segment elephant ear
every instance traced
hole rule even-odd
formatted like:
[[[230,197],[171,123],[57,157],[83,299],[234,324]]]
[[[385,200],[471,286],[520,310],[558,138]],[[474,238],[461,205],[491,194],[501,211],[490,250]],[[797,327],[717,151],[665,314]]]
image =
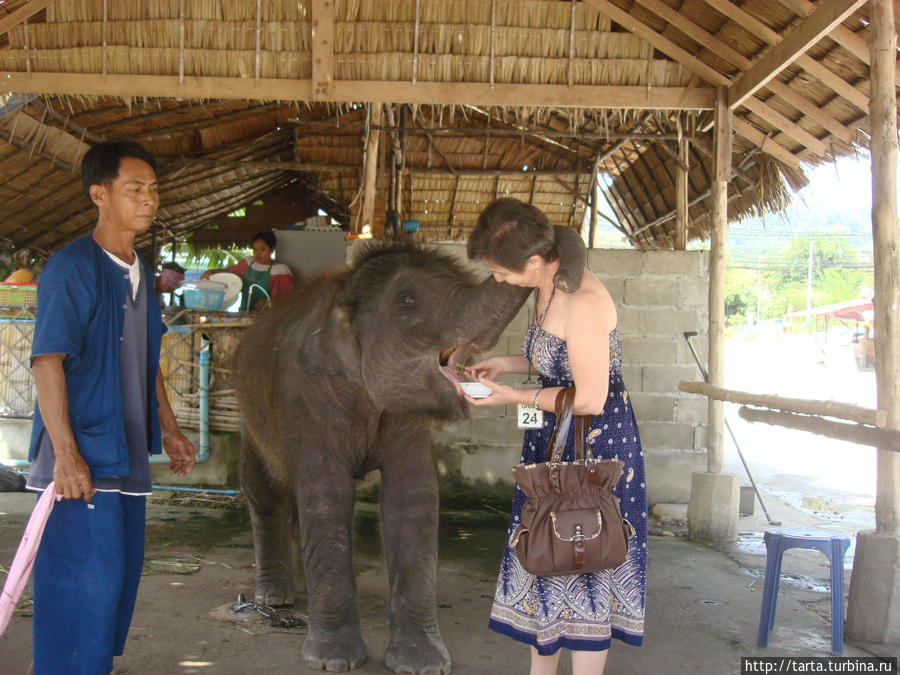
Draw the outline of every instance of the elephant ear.
[[[340,292],[337,286],[331,293],[324,289],[309,313],[303,318],[297,357],[301,370],[315,375],[343,377],[354,382],[362,382],[362,366],[359,343],[350,321],[347,309],[339,300]]]
[[[555,242],[560,264],[557,272],[554,276],[554,285],[561,290],[568,293],[573,293],[580,287],[583,274],[585,270],[587,253],[585,245],[579,232],[573,228],[562,226],[554,226]]]

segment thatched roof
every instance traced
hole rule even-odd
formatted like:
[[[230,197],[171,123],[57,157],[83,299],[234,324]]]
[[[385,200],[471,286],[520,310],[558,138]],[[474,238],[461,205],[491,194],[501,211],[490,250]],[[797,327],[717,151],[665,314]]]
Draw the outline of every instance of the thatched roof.
[[[803,168],[866,148],[869,64],[867,7],[862,0],[745,0],[406,0],[157,0],[0,0],[0,96],[10,91],[0,112],[0,238],[46,255],[92,226],[95,213],[79,186],[78,163],[92,142],[125,136],[142,142],[159,158],[162,206],[157,227],[137,243],[142,246],[220,224],[228,212],[286,189],[302,197],[296,220],[321,208],[350,228],[359,227],[366,141],[379,134],[376,222],[394,191],[400,219],[418,219],[422,240],[464,239],[483,205],[502,194],[539,204],[555,223],[581,227],[592,198],[589,187],[596,172],[618,229],[638,248],[673,247],[679,140],[687,139],[690,238],[705,238],[709,229],[712,110],[716,87],[725,87],[734,116],[733,178],[728,189],[730,218],[781,209],[805,180]],[[247,234],[222,230],[222,238],[244,241]]]

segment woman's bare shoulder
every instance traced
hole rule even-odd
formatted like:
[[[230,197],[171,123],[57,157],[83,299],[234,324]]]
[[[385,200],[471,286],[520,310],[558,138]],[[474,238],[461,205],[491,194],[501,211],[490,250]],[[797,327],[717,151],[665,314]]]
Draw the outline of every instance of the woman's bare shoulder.
[[[610,330],[616,326],[616,308],[613,300],[604,284],[591,274],[585,274],[581,287],[571,296],[570,304],[571,310],[575,316],[588,314],[592,316]]]

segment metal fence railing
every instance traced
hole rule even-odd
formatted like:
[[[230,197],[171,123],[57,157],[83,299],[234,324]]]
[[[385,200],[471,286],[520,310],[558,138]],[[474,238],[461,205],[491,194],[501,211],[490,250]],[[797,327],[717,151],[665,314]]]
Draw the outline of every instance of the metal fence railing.
[[[0,418],[32,418],[36,395],[30,367],[30,359],[34,322],[34,306],[0,306]]]
[[[202,349],[209,349],[211,356],[209,392],[209,424],[212,431],[237,431],[240,427],[240,419],[233,388],[229,380],[233,355],[250,320],[243,314],[178,309],[165,311],[163,318],[170,330],[163,336],[160,363],[168,398],[182,428],[197,429],[199,425],[199,354]],[[34,307],[0,307],[0,418],[32,418],[36,397],[30,364],[30,357],[34,327]]]

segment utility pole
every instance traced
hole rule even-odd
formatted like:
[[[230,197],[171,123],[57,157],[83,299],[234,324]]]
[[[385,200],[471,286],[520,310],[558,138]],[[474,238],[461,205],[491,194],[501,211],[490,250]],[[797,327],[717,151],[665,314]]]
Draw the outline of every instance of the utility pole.
[[[760,301],[761,293],[761,257],[762,256],[758,255],[758,272],[757,287],[756,318],[756,322],[757,326],[760,322],[761,306],[761,299]]]
[[[813,242],[810,238],[809,245],[808,265],[807,286],[807,306],[806,308],[808,312],[812,309],[812,286],[813,264]]]

